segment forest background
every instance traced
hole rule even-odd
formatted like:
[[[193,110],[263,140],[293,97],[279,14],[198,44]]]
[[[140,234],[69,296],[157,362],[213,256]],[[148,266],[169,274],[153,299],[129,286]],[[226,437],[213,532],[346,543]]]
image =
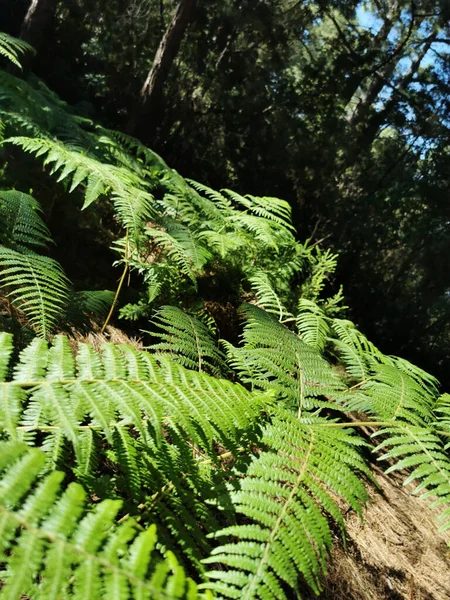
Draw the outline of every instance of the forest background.
[[[63,598],[290,598],[323,591],[326,598],[447,598],[449,586],[450,473],[449,272],[449,3],[392,0],[367,2],[136,0],[3,0],[0,9],[0,598],[46,600]],[[369,543],[352,522],[364,514]],[[436,523],[425,517],[423,507],[431,501]],[[339,547],[347,525],[351,544]],[[326,566],[333,553],[334,576]]]
[[[447,0],[303,1],[226,0],[202,2],[162,0],[39,0],[33,19],[23,26],[30,2],[23,0],[4,0],[0,6],[1,30],[28,40],[38,51],[23,67],[31,69],[81,114],[138,136],[180,173],[216,188],[229,187],[259,195],[283,197],[292,204],[298,236],[340,253],[335,281],[343,284],[350,317],[386,353],[399,354],[417,363],[449,385],[450,333],[450,26],[450,5]],[[105,288],[114,289],[117,277],[104,244],[95,248],[95,236],[86,241],[89,257],[78,257],[71,243],[70,218],[65,216],[66,226],[52,227],[66,271],[74,282],[100,280]],[[183,19],[177,36],[168,39],[171,56],[149,98],[145,83],[161,41],[170,28],[177,9]],[[329,280],[330,292],[338,291],[333,279]],[[52,220],[62,216],[55,210]]]

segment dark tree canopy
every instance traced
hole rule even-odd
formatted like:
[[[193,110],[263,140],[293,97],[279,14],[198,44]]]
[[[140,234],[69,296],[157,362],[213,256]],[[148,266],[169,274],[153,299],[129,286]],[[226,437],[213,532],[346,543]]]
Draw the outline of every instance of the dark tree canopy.
[[[292,203],[299,234],[321,240],[340,253],[339,275],[352,306],[352,317],[365,327],[387,351],[402,352],[443,377],[450,354],[449,204],[450,12],[446,0],[313,1],[225,0],[193,3],[157,0],[69,0],[54,2],[42,0],[30,3],[47,16],[45,44],[40,42],[33,69],[70,103],[111,126],[131,130],[157,151],[177,170],[217,187],[232,185],[258,194],[285,197]],[[20,19],[27,19],[28,2],[2,2],[2,17],[11,34],[20,31]],[[165,43],[178,13],[183,17],[172,45]],[[149,81],[154,99],[146,110]]]

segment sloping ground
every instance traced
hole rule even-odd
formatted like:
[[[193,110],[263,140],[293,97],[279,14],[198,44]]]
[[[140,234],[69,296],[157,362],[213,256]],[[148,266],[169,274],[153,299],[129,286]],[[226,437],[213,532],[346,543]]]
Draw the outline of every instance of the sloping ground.
[[[333,551],[333,562],[330,566],[323,593],[319,596],[304,594],[302,600],[450,600],[450,530],[445,534],[439,534],[437,520],[440,513],[439,509],[429,509],[430,501],[422,500],[413,494],[414,485],[403,486],[402,482],[406,476],[402,477],[395,473],[387,476],[377,467],[373,467],[374,476],[379,485],[378,491],[373,485],[369,490],[370,499],[361,521],[355,513],[347,515],[347,546],[345,550],[337,541]],[[75,333],[73,341],[74,349],[79,341],[88,342],[98,349],[105,341],[130,344],[142,350],[142,341],[131,339],[119,329],[109,325],[105,334],[92,331],[86,336]],[[368,442],[370,431],[365,431]]]
[[[414,486],[403,487],[400,478],[395,479],[395,475],[386,476],[378,469],[374,474],[381,490],[370,490],[371,502],[367,507],[362,524],[357,514],[347,517],[348,541],[346,550],[337,544],[333,553],[333,560],[323,593],[319,596],[319,600],[450,600],[450,533],[439,534],[436,519],[440,510],[429,509],[429,502],[412,495]]]

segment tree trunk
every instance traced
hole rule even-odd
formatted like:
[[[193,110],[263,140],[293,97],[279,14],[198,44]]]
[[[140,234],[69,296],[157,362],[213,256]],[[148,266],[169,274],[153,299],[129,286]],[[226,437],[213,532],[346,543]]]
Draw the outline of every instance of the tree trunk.
[[[163,95],[164,86],[171,67],[178,53],[184,33],[192,19],[195,4],[195,0],[180,0],[172,19],[161,41],[155,56],[152,67],[146,79],[132,110],[127,126],[127,130],[130,134],[139,136],[137,132],[142,132],[146,139],[150,138],[156,129],[158,116],[160,111]]]
[[[21,30],[20,37],[31,45],[35,50],[37,54],[45,42],[49,33],[50,26],[54,16],[57,2],[57,0],[31,0],[31,2],[23,22]],[[23,75],[26,76],[31,69],[35,55],[31,53],[27,53],[22,60]]]

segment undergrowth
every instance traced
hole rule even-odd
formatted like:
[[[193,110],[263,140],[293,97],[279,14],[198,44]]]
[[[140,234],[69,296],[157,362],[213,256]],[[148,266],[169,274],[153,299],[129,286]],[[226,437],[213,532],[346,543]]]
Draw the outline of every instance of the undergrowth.
[[[28,345],[15,343],[13,334],[0,331],[0,598],[56,599],[61,598],[211,598],[276,599],[300,597],[306,586],[320,592],[336,530],[345,538],[344,511],[351,509],[362,515],[372,477],[367,455],[388,463],[387,473],[397,470],[418,484],[415,491],[441,507],[440,528],[450,528],[450,402],[433,377],[401,358],[383,355],[344,315],[342,288],[330,296],[337,256],[295,238],[288,203],[276,198],[244,196],[228,189],[216,191],[176,174],[161,158],[132,138],[106,129],[76,113],[37,80],[23,81],[1,70],[0,112],[4,163],[0,185],[0,290],[3,312],[35,336]],[[66,203],[82,201],[84,211],[94,211],[100,199],[108,204],[121,230],[114,243],[121,274],[116,291],[75,291],[62,266],[51,257],[52,236],[25,172],[21,184],[13,184],[8,159],[29,160],[32,155],[33,175],[41,183],[55,178]],[[106,342],[100,351],[65,334],[75,322],[99,318],[105,328],[114,313],[125,320],[146,320],[150,334],[146,350]],[[241,334],[238,345],[225,340],[209,307],[218,298],[240,304]],[[130,274],[141,281],[137,301],[119,306]],[[1,54],[16,61],[24,48],[9,38],[0,37]],[[366,424],[375,429],[371,445],[358,432]]]

